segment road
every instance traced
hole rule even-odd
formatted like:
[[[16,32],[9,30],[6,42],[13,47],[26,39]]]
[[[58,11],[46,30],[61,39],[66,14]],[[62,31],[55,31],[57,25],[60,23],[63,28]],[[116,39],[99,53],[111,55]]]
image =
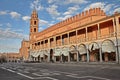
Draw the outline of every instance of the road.
[[[74,63],[69,64],[65,63],[66,64],[60,63],[61,64],[55,63],[3,63],[5,64],[0,64],[0,80],[120,80],[120,65],[114,64],[99,64],[101,65],[97,64],[72,64]]]

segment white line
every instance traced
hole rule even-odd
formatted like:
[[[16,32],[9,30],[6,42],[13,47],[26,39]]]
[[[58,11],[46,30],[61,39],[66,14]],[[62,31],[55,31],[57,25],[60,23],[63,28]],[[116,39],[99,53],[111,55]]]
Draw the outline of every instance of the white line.
[[[38,77],[33,79],[46,79],[44,78],[54,80],[60,80],[55,78],[49,77]]]
[[[56,79],[51,77],[46,77],[46,78],[54,80],[58,80],[60,79]]]
[[[2,69],[6,69],[7,68],[1,67]]]
[[[40,75],[36,73],[32,73],[33,75],[38,76],[42,76],[44,75]]]
[[[10,69],[5,69],[7,70],[14,73],[16,71],[14,71]]]
[[[100,79],[107,80],[112,80],[110,79],[100,77],[90,76],[86,76],[88,77]]]
[[[17,73],[17,74],[25,77],[31,79],[35,79],[33,77],[25,75],[21,73]]]
[[[71,73],[59,71],[54,71],[52,72],[57,72],[66,74],[75,75],[79,75],[77,74]]]
[[[84,76],[80,77],[72,75],[65,75],[67,76],[75,78],[94,78],[104,80],[112,80],[110,79],[100,77],[90,76]]]
[[[30,73],[28,71],[24,71],[24,73]]]

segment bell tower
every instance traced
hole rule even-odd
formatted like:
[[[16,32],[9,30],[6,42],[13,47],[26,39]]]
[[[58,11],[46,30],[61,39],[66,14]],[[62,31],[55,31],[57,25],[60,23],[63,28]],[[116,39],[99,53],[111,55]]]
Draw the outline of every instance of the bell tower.
[[[35,34],[38,33],[39,20],[37,11],[34,9],[32,12],[30,22],[30,41],[34,41],[35,37]]]

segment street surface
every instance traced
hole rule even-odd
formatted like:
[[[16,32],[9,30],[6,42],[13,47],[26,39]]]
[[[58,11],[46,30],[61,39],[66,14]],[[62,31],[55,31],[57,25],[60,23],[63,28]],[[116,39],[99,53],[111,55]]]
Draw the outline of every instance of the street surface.
[[[120,65],[114,64],[92,64],[76,63],[3,63],[5,64],[0,64],[0,80],[120,80]]]

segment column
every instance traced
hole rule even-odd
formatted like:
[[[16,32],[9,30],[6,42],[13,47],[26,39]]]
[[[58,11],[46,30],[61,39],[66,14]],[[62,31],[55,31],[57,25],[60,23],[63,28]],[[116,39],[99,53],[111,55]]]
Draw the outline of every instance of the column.
[[[48,62],[50,62],[50,50],[48,50]]]
[[[77,45],[77,30],[76,31],[76,40],[75,38],[76,41],[75,41]]]
[[[118,58],[119,60],[118,55],[118,50],[117,52],[118,48],[117,50],[117,44],[115,50],[116,51],[115,55],[116,53],[116,63],[119,63]]]
[[[49,51],[48,54],[49,52],[48,57],[48,62],[50,62],[50,38],[48,38],[48,47]]]
[[[120,30],[119,23],[119,19],[117,17],[115,18],[116,30],[116,31],[118,35]]]
[[[61,36],[61,47],[62,45],[62,34]]]
[[[48,40],[48,48],[50,48],[50,37]]]
[[[67,33],[68,35],[68,46],[70,43],[69,32]]]
[[[86,38],[86,41],[88,41],[88,38],[87,27],[85,28],[86,32],[85,34]]]
[[[115,23],[115,19],[111,20],[113,21],[113,26],[114,32],[114,36],[116,36],[116,28]]]
[[[77,50],[77,62],[79,62],[79,52]]]
[[[90,58],[88,50],[88,48],[86,49],[87,51],[87,61],[88,63],[90,59],[88,58]]]
[[[54,47],[56,47],[56,37],[54,37]]]
[[[99,40],[100,36],[100,27],[99,23],[97,24],[98,28],[98,33],[97,37]]]
[[[68,62],[70,62],[70,55],[68,55]]]
[[[103,62],[102,57],[102,49],[101,46],[99,50],[100,58],[100,62]]]
[[[113,20],[113,24],[115,28],[115,35],[114,33],[116,40],[116,61],[119,65],[120,63],[120,56],[119,49],[120,51],[118,40],[118,36],[119,32],[118,34],[119,30],[119,23],[117,22],[119,22],[118,18],[114,18]]]

